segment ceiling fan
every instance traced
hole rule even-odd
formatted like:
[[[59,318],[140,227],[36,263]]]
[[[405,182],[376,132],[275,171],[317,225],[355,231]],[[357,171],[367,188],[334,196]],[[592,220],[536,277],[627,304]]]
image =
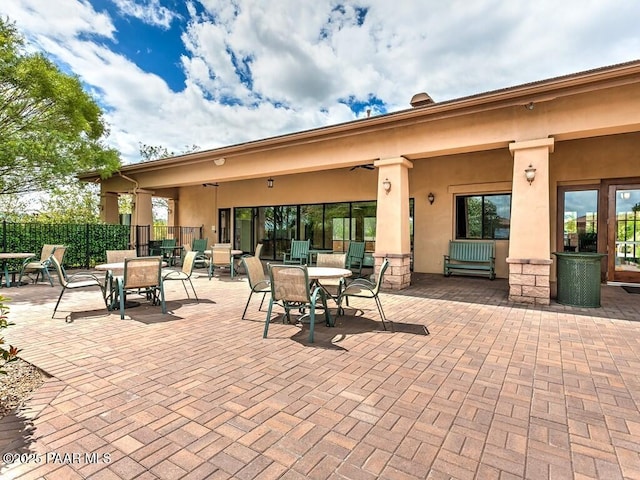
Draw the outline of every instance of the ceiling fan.
[[[358,168],[362,168],[368,170],[374,170],[375,168],[376,167],[372,164],[365,164],[361,165],[357,165],[349,169],[352,171]]]

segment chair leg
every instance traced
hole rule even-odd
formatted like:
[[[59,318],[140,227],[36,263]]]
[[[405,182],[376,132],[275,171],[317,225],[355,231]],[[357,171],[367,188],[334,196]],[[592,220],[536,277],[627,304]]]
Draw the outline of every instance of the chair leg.
[[[56,312],[62,297],[65,290],[65,288],[63,287],[59,296],[56,304],[51,318],[54,318]]]
[[[315,306],[313,302],[310,305],[310,310],[309,314],[310,320],[310,325],[309,336],[308,340],[310,344],[314,342],[314,338],[315,316]],[[326,302],[325,305],[326,307]]]
[[[260,312],[263,305],[263,303],[266,297],[267,292],[264,292],[263,295],[261,302],[259,306],[259,309],[258,309]]]
[[[192,282],[190,278],[189,277],[189,282],[191,285],[196,301],[199,302],[196,291]]]
[[[246,312],[248,308],[251,298],[253,294],[253,290],[251,290],[249,297],[247,301],[241,318],[244,319],[245,319]]]
[[[268,331],[271,315],[273,305],[273,301],[271,298],[269,305],[266,317],[264,330],[263,333],[263,338],[267,338]]]
[[[182,280],[183,287],[185,290],[187,297],[188,298],[190,298],[189,293],[186,286],[185,280]]]
[[[126,293],[123,287],[123,283],[122,282],[118,282],[119,297],[120,307],[120,316],[122,321],[124,318],[124,313],[126,297]]]
[[[159,288],[160,292],[161,306],[161,310],[163,314],[166,314],[167,312],[166,306],[165,299],[163,284],[161,283]]]
[[[382,308],[382,305],[378,297],[379,296],[376,296],[374,297],[378,308],[380,316],[382,321],[383,327],[385,331],[387,330],[385,322],[386,319]]]

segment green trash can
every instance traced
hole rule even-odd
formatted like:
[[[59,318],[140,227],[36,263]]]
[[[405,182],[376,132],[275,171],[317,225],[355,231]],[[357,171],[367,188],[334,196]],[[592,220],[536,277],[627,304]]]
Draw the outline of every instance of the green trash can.
[[[601,260],[606,254],[587,252],[553,252],[557,259],[557,302],[565,305],[581,307],[600,307],[600,297],[601,287],[600,282]]]

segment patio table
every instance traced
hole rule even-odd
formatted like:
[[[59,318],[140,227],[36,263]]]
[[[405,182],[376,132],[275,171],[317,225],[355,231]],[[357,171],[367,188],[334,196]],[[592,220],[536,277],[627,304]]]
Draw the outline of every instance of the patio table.
[[[95,266],[96,270],[105,272],[105,285],[104,292],[106,301],[110,300],[109,311],[118,307],[115,304],[115,298],[116,288],[114,284],[114,279],[116,276],[123,275],[124,271],[125,262],[116,262],[112,263],[99,264]],[[140,305],[139,302],[127,300],[126,303],[126,308],[132,308]],[[166,267],[168,262],[164,261],[162,263],[162,267]]]
[[[8,265],[10,260],[17,260],[19,259],[24,260],[35,256],[35,253],[22,253],[2,252],[0,255],[0,260],[2,264],[2,268],[3,274],[5,278],[5,287],[11,287],[11,281],[10,281]],[[1,279],[0,281],[0,287],[1,285]]]
[[[320,286],[330,298],[337,302],[340,292],[336,295],[332,295],[322,284],[322,280],[346,278],[351,276],[353,272],[350,270],[345,268],[329,267],[307,267],[308,277],[312,284],[315,285]]]

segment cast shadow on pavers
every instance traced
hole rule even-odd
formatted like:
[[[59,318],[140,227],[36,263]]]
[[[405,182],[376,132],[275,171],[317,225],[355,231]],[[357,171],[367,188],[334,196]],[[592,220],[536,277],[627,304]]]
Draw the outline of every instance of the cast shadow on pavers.
[[[30,458],[33,453],[30,447],[35,440],[36,428],[33,423],[32,419],[26,418],[19,411],[10,413],[0,419],[0,433],[2,437],[0,444],[0,478],[4,478],[4,475],[13,467],[17,467],[21,464],[20,458]],[[24,454],[24,457],[19,456]]]
[[[160,305],[153,305],[146,303],[142,303],[137,307],[125,309],[125,318],[146,324],[160,324],[185,319],[185,317],[175,314],[181,307],[189,305],[207,305],[216,304],[215,301],[208,299],[202,299],[198,302],[194,299],[183,299],[166,301],[167,314],[162,314]],[[119,315],[119,310],[114,310],[112,313]]]
[[[428,336],[428,326],[421,324],[414,324],[399,322],[395,322],[388,318],[386,320],[386,331],[381,321],[375,310],[368,311],[367,315],[372,315],[373,319],[365,316],[365,311],[359,308],[351,307],[345,307],[343,316],[338,317],[336,321],[336,327],[341,326],[341,321],[344,322],[344,331],[350,333],[363,333],[369,331],[373,331],[381,333],[406,333],[424,336]],[[375,326],[374,328],[367,327],[372,321]]]
[[[92,320],[101,318],[105,319],[109,317],[113,312],[107,311],[106,308],[98,309],[82,311],[69,312],[65,312],[59,308],[52,320],[63,320],[67,323],[72,323],[78,320]]]

